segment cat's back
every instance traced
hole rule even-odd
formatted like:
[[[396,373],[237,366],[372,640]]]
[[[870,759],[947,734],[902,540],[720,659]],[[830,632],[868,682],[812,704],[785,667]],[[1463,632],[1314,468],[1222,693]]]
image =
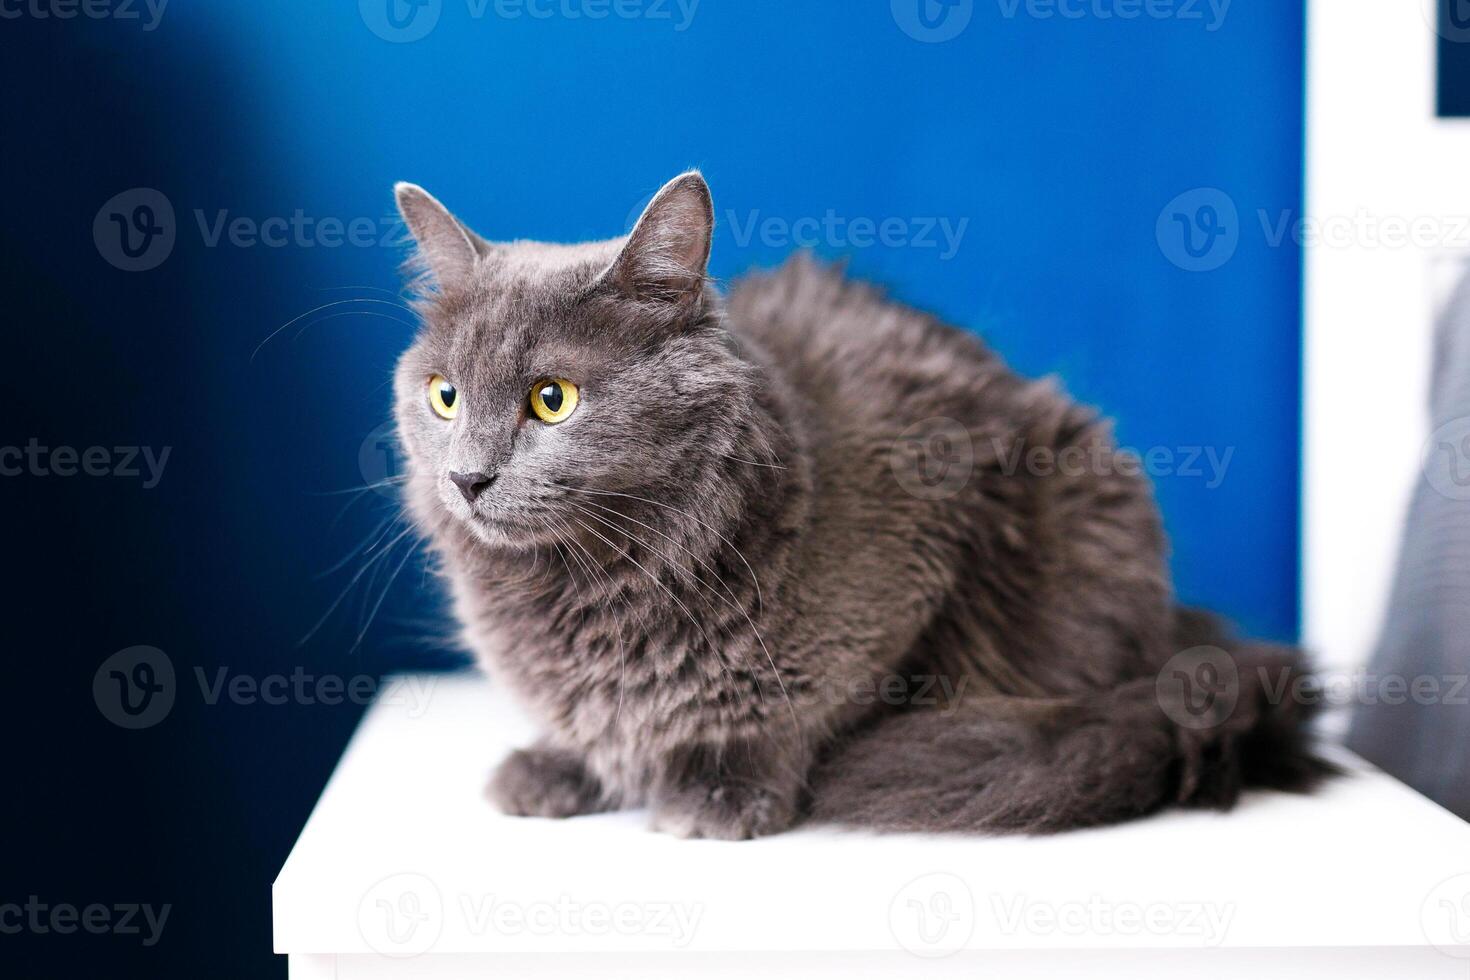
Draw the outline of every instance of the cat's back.
[[[933,316],[891,300],[871,284],[847,278],[839,267],[823,263],[805,253],[797,253],[776,269],[751,274],[734,283],[727,305],[733,332],[757,342],[817,419],[841,430],[850,426],[888,428],[891,423],[907,424],[933,416],[971,414],[979,401],[1008,401],[1025,385],[975,336],[945,324]]]
[[[881,636],[896,649],[914,650],[919,637],[902,632],[906,624],[930,630],[923,644],[925,662],[953,677],[972,671],[1004,693],[1064,692],[1114,684],[1122,676],[1144,676],[1152,663],[1100,655],[1079,663],[1071,653],[1091,647],[1130,651],[1157,651],[1172,617],[1163,534],[1149,485],[1135,466],[1113,465],[1111,426],[1094,410],[1075,402],[1053,381],[1022,378],[973,335],[884,297],[878,290],[801,255],[772,272],[752,276],[730,292],[731,329],[768,352],[768,369],[781,379],[810,463],[819,506],[804,547],[801,587],[815,596],[803,606],[821,634]]]

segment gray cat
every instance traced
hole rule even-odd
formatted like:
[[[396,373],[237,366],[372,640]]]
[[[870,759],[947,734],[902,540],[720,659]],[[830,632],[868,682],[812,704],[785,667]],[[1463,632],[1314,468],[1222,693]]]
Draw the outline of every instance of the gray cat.
[[[1149,485],[1113,446],[1108,425],[1046,383],[1019,378],[979,341],[804,256],[738,283],[725,298],[706,277],[714,214],[705,180],[691,171],[663,186],[627,237],[579,245],[484,241],[416,185],[397,185],[397,204],[416,244],[413,292],[424,326],[396,368],[396,422],[408,461],[406,504],[442,564],[468,646],[544,723],[544,739],[501,762],[488,792],[507,813],[557,817],[646,805],[657,829],[692,837],[743,839],[780,832],[804,817],[887,829],[1043,832],[1129,819],[1169,804],[1229,807],[1245,785],[1304,790],[1329,770],[1310,753],[1303,705],[1276,697],[1301,670],[1295,650],[1235,642],[1211,617],[1176,607],[1165,563],[1166,544]],[[1223,677],[1202,708],[1189,680]],[[1051,452],[1058,466],[1007,465]]]

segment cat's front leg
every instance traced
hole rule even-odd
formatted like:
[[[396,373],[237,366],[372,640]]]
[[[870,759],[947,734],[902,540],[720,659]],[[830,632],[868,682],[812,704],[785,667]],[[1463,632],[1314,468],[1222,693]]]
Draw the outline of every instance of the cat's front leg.
[[[499,765],[487,788],[487,794],[505,813],[516,816],[533,816],[559,818],[606,811],[613,808],[614,804],[595,775],[590,772],[582,759],[573,752],[543,744],[513,752]]]
[[[731,840],[744,840],[782,832],[797,822],[801,814],[810,754],[804,745],[783,744],[773,741],[742,740],[717,746],[685,747],[663,759],[651,792],[654,829],[680,837]]]

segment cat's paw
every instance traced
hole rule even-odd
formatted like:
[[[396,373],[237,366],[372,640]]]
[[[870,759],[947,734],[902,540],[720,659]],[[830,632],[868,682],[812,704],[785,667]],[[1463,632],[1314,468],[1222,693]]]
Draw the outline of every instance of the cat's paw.
[[[492,777],[486,791],[487,795],[502,811],[510,815],[562,818],[608,810],[599,782],[573,753],[544,748],[516,750],[502,762]]]
[[[690,787],[660,801],[654,808],[653,825],[655,830],[680,837],[726,840],[747,840],[784,831],[795,823],[798,815],[796,807],[785,796],[770,788],[758,785],[731,783],[706,786],[702,785]]]

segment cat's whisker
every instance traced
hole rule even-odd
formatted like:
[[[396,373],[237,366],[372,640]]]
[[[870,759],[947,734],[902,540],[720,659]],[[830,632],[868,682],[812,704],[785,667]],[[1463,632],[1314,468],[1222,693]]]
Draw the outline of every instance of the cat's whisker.
[[[390,553],[392,548],[405,537],[413,532],[415,528],[411,526],[404,529],[385,547],[377,554],[372,556],[354,575],[347,585],[312,628],[298,641],[297,646],[304,646],[321,628],[362,579],[385,555]]]
[[[626,648],[621,629],[616,629],[614,633],[618,643],[620,669],[618,687],[618,702],[614,716],[615,726],[620,719],[623,706],[626,683]],[[544,524],[557,541],[565,544],[575,539],[564,538],[562,533],[568,530],[564,527],[560,530],[551,526],[549,518]],[[604,570],[603,574],[611,590],[614,586],[611,578]],[[647,624],[640,611],[640,620],[643,624],[646,634]],[[567,569],[569,578],[571,574],[569,566]],[[565,558],[563,562],[565,567]]]
[[[532,545],[533,563],[531,574],[534,576],[540,569],[542,556],[540,543]],[[529,519],[535,528],[546,533],[547,529],[544,521],[531,517]],[[550,563],[548,562],[548,571],[550,567]]]
[[[552,536],[559,546],[567,551],[588,576],[590,582],[593,577],[589,566],[584,563],[583,559],[571,546],[577,542],[566,533],[568,530],[565,526],[555,527],[549,518],[539,522]],[[620,658],[620,671],[618,687],[618,703],[614,717],[614,724],[620,719],[624,696],[626,673],[626,651],[620,630],[615,633],[618,642]],[[577,592],[579,599],[585,603],[580,586],[560,549],[554,548]],[[603,574],[611,590],[613,584],[611,578],[604,572]],[[591,561],[591,556],[587,555],[587,561]]]
[[[364,499],[365,493],[358,493],[349,497],[345,504],[340,508],[328,526],[331,529],[335,529],[337,526],[358,501]]]
[[[396,298],[402,296],[400,291],[367,284],[349,285],[313,287],[319,291],[335,291],[358,290],[382,293]],[[412,308],[400,300],[393,305],[396,305],[408,312],[413,313]]]
[[[348,652],[353,652],[357,650],[372,624],[398,576],[415,553],[415,547],[411,544],[389,578],[368,614],[366,622],[362,626]]]
[[[404,483],[408,478],[406,474],[391,476],[381,480],[359,486],[335,490],[308,492],[313,496],[333,496],[349,494],[359,494],[368,491]]]
[[[630,494],[610,491],[601,491],[563,485],[563,489],[575,492],[597,495],[623,497],[637,501],[654,505],[676,513],[704,527],[712,532],[734,552],[745,566],[751,578],[756,592],[758,612],[763,610],[763,602],[759,582],[749,562],[740,550],[725,536],[705,522],[680,509],[664,503]],[[774,675],[791,712],[794,722],[796,722],[795,710],[780,674],[768,649],[765,648],[765,644],[748,613],[746,613],[746,618],[751,624],[752,629],[761,645],[764,653],[770,663]],[[720,662],[724,665],[723,656]],[[700,627],[702,634],[704,629]],[[728,673],[728,667],[725,668]],[[665,588],[666,592],[670,591]]]
[[[589,580],[598,577],[607,584],[609,597],[622,595],[622,590],[613,579],[610,573],[598,563],[586,546],[571,534],[570,527],[564,524],[561,529],[565,534],[565,542],[573,551],[573,556],[578,558],[578,554],[585,556],[584,570],[588,570]],[[646,614],[630,602],[626,607],[637,614],[640,625],[645,635],[651,635]],[[584,561],[579,557],[579,564]]]
[[[728,600],[696,575],[686,571],[686,573],[694,583],[705,588],[714,596],[719,599],[744,618],[767,660],[773,675],[777,682],[792,714],[793,722],[799,725],[794,708],[779,671],[761,633],[749,613],[735,599],[732,592]],[[673,569],[677,572],[679,567],[668,557],[664,555],[646,542],[638,538],[627,529],[621,528],[573,503],[574,507],[585,515],[593,518],[625,535],[632,541],[662,558]],[[690,555],[698,560],[694,553],[685,548]],[[677,546],[684,547],[670,538],[669,540]],[[761,695],[764,701],[764,690],[759,688]]]
[[[568,578],[572,582],[580,600],[581,597],[581,588],[574,575],[563,551],[567,545],[563,535],[563,531],[554,525],[550,519],[539,519],[538,523],[550,534],[556,543],[551,550],[562,563]],[[579,561],[578,556],[573,555],[573,559]],[[548,562],[548,572],[551,564]]]
[[[589,533],[597,537],[635,566],[652,582],[661,589],[682,611],[703,637],[707,647],[716,657],[723,673],[733,681],[734,675],[729,663],[721,652],[719,646],[713,642],[704,626],[682,600],[653,573],[631,556],[626,550],[619,547],[595,529],[574,517],[576,523]],[[668,563],[667,557],[623,529],[609,524],[629,539],[662,558]],[[793,712],[793,721],[796,716],[788,695],[786,699]],[[731,688],[739,697],[739,686]],[[758,688],[763,699],[765,693]],[[782,683],[783,695],[785,690]]]
[[[706,644],[720,656],[722,666],[725,662],[703,625],[683,601],[658,577],[630,555],[626,549],[620,547],[596,529],[577,518],[572,520],[590,534],[596,537],[636,567],[655,585],[660,589],[682,610],[702,636]]]
[[[702,567],[723,587],[731,602],[738,602],[733,592],[721,579],[717,570],[695,552],[672,537],[647,524],[607,506],[589,500],[588,503],[607,513],[631,522],[655,534],[679,548],[687,554]],[[579,505],[573,502],[572,506],[582,509]]]
[[[249,360],[251,364],[262,348],[273,339],[288,328],[306,318],[325,310],[344,305],[357,303],[386,305],[398,309],[402,308],[401,304],[379,299],[363,297],[357,297],[335,301],[320,305],[289,320],[272,331],[259,343],[250,356]]]
[[[749,465],[774,469],[783,470],[789,469],[784,465],[777,463],[765,462],[754,460],[745,459],[728,453],[719,453],[718,455],[724,458]]]
[[[682,574],[686,580],[698,588],[703,588],[738,611],[738,607],[714,591],[712,587],[687,569],[682,568],[671,558],[638,537],[630,531],[572,502],[573,507],[582,514],[625,536],[631,543],[636,544],[661,560],[674,574],[677,579]],[[622,556],[630,561],[634,560],[624,551]]]
[[[587,488],[564,486],[564,489],[575,492],[608,496],[622,497],[660,507],[673,512],[704,527],[713,533],[737,555],[745,566],[751,578],[757,594],[757,609],[763,611],[763,599],[759,582],[749,562],[741,551],[727,538],[716,529],[693,515],[666,503],[630,494],[611,491],[592,490]]]
[[[565,546],[561,531],[549,520],[544,520],[542,524],[553,539],[553,543],[549,550],[563,566],[568,579],[572,579],[572,572],[564,554]],[[550,577],[554,572],[554,564],[548,559],[546,572],[544,577]]]
[[[411,322],[398,317],[372,311],[355,310],[336,313],[328,315],[304,324],[297,330],[292,339],[299,339],[309,327],[320,324],[333,319],[351,316],[371,317],[385,319],[405,327],[413,329],[417,326]]]
[[[328,568],[315,574],[314,578],[318,580],[325,578],[339,571],[349,563],[355,557],[371,553],[373,549],[398,523],[402,519],[402,515],[387,517],[379,522],[376,527],[365,536],[362,541],[337,562]]]
[[[690,570],[683,567],[672,558],[639,537],[629,530],[602,517],[572,502],[573,507],[583,515],[597,521],[612,530],[626,537],[630,542],[638,545],[661,560],[674,573],[676,578],[682,577],[698,589],[702,588],[737,612],[741,611],[733,595],[728,599],[715,590],[712,586]],[[698,558],[690,552],[691,556]]]

